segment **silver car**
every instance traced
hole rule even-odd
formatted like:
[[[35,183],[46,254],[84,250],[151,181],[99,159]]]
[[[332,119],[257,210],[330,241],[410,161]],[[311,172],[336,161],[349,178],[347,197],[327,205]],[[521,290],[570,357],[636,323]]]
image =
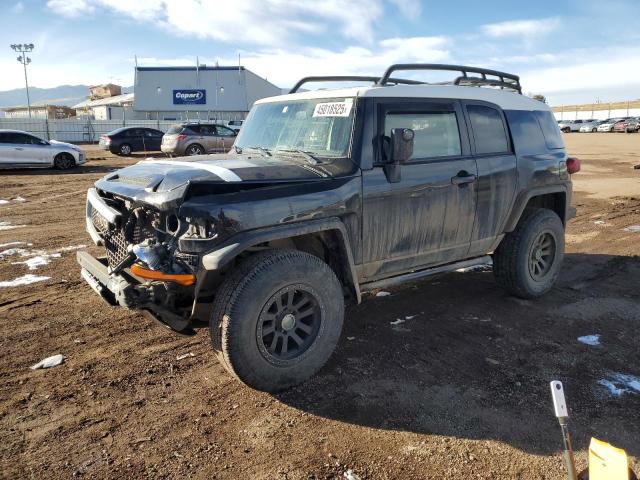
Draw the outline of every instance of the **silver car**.
[[[0,168],[24,168],[31,167],[67,169],[80,165],[86,162],[85,154],[80,147],[68,143],[60,142],[54,140],[46,141],[27,132],[15,130],[0,129]]]
[[[622,120],[624,120],[624,118],[611,118],[606,121],[598,126],[597,129],[598,132],[613,132],[614,125],[618,122]]]
[[[580,131],[580,129],[584,124],[593,122],[596,119],[588,119],[584,120],[580,119],[581,120],[569,120],[560,122],[558,126],[562,132],[567,133],[572,132],[576,132]]]
[[[598,120],[591,122],[585,123],[580,127],[579,131],[582,133],[593,133],[597,132],[597,127],[601,124],[605,122],[605,120]]]
[[[219,153],[228,152],[231,148],[238,133],[223,125],[199,123],[195,124],[188,124],[181,124],[172,126],[165,134],[162,139],[161,147],[161,151],[171,156],[194,155],[199,155],[209,153]]]

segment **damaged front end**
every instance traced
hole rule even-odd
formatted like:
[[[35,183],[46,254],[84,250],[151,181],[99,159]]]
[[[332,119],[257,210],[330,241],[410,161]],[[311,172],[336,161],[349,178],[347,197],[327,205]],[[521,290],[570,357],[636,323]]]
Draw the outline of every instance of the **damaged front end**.
[[[141,205],[130,199],[109,194],[99,195],[97,189],[93,188],[88,191],[86,215],[87,229],[95,244],[104,246],[107,256],[96,259],[87,252],[78,252],[77,259],[82,268],[81,273],[90,286],[110,304],[145,311],[157,320],[177,331],[185,333],[192,333],[190,318],[194,301],[197,261],[192,255],[182,254],[178,251],[178,239],[193,227],[180,221],[175,213],[156,210],[147,205]]]

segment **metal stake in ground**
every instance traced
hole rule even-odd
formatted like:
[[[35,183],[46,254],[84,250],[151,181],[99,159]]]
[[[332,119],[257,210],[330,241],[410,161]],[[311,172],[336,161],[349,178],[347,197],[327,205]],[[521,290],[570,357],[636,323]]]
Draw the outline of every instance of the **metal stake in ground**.
[[[550,384],[555,413],[555,415],[558,419],[562,432],[564,448],[563,452],[563,456],[565,460],[569,480],[577,480],[577,476],[574,457],[571,442],[571,436],[568,427],[568,410],[566,405],[562,383],[559,381],[551,381]]]

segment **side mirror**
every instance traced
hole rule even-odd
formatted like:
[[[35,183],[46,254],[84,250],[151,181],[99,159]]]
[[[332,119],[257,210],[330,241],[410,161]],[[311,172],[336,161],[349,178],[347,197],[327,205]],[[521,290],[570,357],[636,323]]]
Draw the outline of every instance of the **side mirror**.
[[[391,143],[390,147],[391,163],[396,164],[400,164],[404,163],[410,159],[413,153],[414,137],[414,132],[412,129],[404,128],[395,128],[391,130]]]
[[[391,132],[389,147],[389,162],[384,165],[383,168],[387,180],[391,183],[398,183],[401,179],[401,164],[406,163],[411,157],[413,153],[414,133],[413,129],[403,128],[393,128]]]

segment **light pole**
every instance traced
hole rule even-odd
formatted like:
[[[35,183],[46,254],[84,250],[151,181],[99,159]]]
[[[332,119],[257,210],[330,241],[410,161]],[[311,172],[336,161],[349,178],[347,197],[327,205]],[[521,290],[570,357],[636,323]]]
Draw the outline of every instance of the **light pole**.
[[[28,109],[29,118],[31,118],[31,112],[28,83],[26,66],[31,63],[31,59],[25,55],[33,50],[34,46],[33,44],[13,44],[9,46],[16,52],[21,54],[17,58],[18,62],[22,63],[24,70],[26,90]]]

